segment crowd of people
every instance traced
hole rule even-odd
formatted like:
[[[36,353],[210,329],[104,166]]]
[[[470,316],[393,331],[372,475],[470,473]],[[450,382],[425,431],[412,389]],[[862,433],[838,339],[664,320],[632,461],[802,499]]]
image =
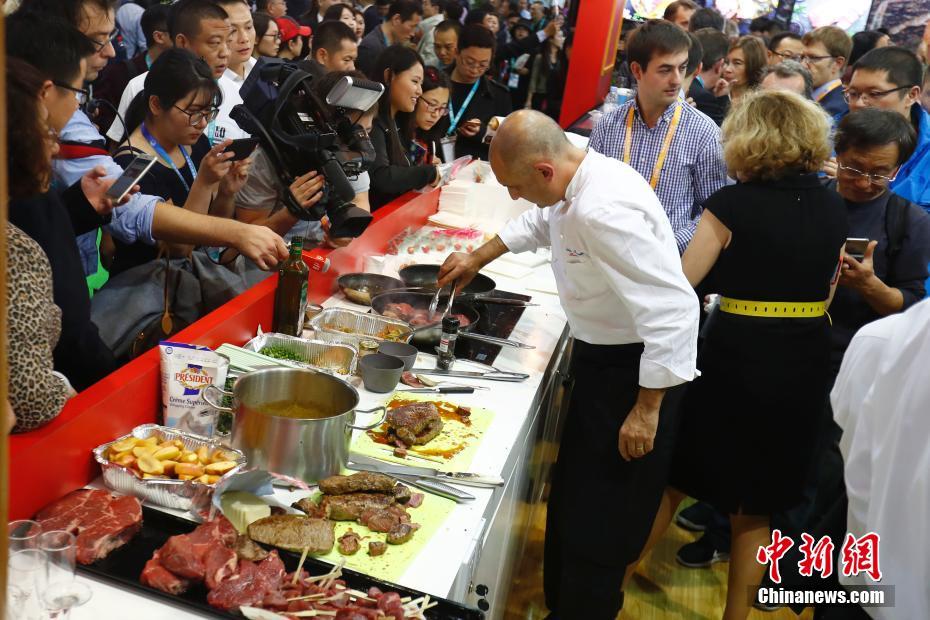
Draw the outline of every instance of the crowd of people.
[[[8,240],[10,398],[17,432],[33,429],[54,418],[74,392],[87,388],[161,336],[162,318],[192,300],[168,299],[177,271],[231,283],[219,296],[202,291],[191,318],[241,291],[287,257],[287,240],[300,235],[307,245],[343,246],[350,240],[331,235],[328,221],[303,220],[285,206],[284,191],[306,210],[323,200],[324,177],[316,170],[303,170],[284,188],[270,152],[239,159],[229,147],[250,134],[234,120],[241,88],[258,64],[281,58],[307,74],[321,100],[343,78],[377,81],[385,88],[379,100],[355,120],[374,146],[374,164],[350,180],[355,205],[371,213],[406,192],[438,185],[441,165],[463,156],[487,159],[511,194],[550,208],[531,211],[470,257],[454,256],[443,269],[445,280],[475,271],[504,252],[552,245],[555,275],[576,341],[575,389],[553,482],[547,530],[546,596],[554,618],[614,618],[623,603],[622,586],[672,521],[704,535],[677,551],[680,564],[694,569],[730,560],[725,619],[747,617],[751,591],[767,578],[757,556],[775,528],[799,541],[803,532],[845,537],[850,419],[859,419],[837,378],[856,375],[846,354],[862,326],[908,310],[926,296],[930,246],[930,117],[924,108],[926,69],[918,56],[878,30],[853,35],[830,25],[805,33],[781,32],[774,20],[755,19],[744,36],[716,11],[684,0],[669,3],[663,20],[648,20],[625,34],[614,77],[634,95],[596,122],[586,151],[570,146],[558,125],[573,36],[561,11],[537,1],[369,0],[354,4],[325,0],[183,0],[172,3],[105,0],[24,0],[6,19],[7,84],[10,198]],[[141,154],[156,160],[150,172],[118,202],[106,195],[116,178]],[[857,490],[858,525],[871,528],[870,496]],[[591,549],[568,534],[592,526],[602,543]],[[154,282],[153,301],[140,294],[139,282]],[[507,116],[492,143],[487,128]],[[679,512],[686,494],[700,501]],[[600,477],[584,475],[595,459]]]

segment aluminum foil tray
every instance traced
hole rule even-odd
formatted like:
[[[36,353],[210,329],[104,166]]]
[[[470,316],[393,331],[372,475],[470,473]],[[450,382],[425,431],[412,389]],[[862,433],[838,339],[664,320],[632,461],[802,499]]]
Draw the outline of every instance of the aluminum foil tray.
[[[408,323],[402,321],[368,313],[363,313],[342,308],[327,308],[311,319],[310,324],[315,329],[317,339],[333,342],[339,342],[354,345],[357,350],[359,340],[369,338],[378,341],[391,340],[408,343],[412,336],[412,330]],[[396,330],[400,335],[396,338],[385,338],[386,332],[390,330]]]
[[[343,343],[339,341],[325,341],[321,339],[310,340],[276,333],[267,333],[258,335],[243,346],[244,349],[258,353],[266,346],[280,346],[299,357],[309,366],[343,375],[349,375],[355,373],[357,361],[357,346],[353,347],[350,343]]]
[[[213,492],[213,486],[194,481],[141,479],[130,468],[110,462],[105,455],[109,446],[117,441],[133,437],[143,439],[156,435],[167,441],[178,439],[184,443],[186,449],[193,451],[205,445],[211,450],[220,449],[237,454],[237,466],[225,474],[224,478],[237,472],[246,465],[246,457],[241,451],[231,448],[222,439],[212,439],[154,424],[136,426],[130,434],[106,443],[94,449],[93,453],[102,470],[105,485],[110,489],[120,494],[131,495],[155,505],[180,510],[189,510],[201,506],[208,505]]]

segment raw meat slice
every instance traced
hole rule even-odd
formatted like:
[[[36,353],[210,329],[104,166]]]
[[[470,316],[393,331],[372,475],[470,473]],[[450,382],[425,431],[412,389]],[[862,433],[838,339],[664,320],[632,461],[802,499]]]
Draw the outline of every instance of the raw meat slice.
[[[145,585],[173,595],[177,595],[186,591],[190,587],[190,582],[178,577],[163,567],[159,560],[159,554],[157,550],[155,554],[146,564],[141,575],[140,581]]]
[[[277,554],[273,550],[266,559],[259,563],[240,561],[237,573],[224,580],[214,589],[209,592],[207,599],[210,605],[217,608],[227,610],[234,610],[244,605],[251,606],[257,606],[270,594],[279,588],[286,569]]]
[[[203,581],[205,573],[205,567],[204,556],[207,549],[200,549],[191,543],[192,535],[178,535],[170,538],[159,551],[160,560],[163,567],[179,577],[194,581]]]
[[[236,551],[227,547],[214,546],[210,548],[205,557],[204,565],[205,569],[205,583],[208,589],[214,589],[226,578],[234,574],[238,567],[238,557]]]
[[[105,557],[115,549],[125,544],[141,529],[142,521],[141,503],[135,497],[125,496],[113,496],[108,492],[100,490],[81,489],[71,493],[43,508],[36,516],[44,531],[61,530],[72,532],[77,538],[77,561],[83,564],[90,564]]]

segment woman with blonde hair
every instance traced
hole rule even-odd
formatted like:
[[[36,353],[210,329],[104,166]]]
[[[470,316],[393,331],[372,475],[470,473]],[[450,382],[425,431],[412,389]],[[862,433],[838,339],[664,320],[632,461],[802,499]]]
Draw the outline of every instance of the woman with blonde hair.
[[[830,154],[829,121],[817,105],[790,92],[760,91],[748,94],[733,107],[722,127],[725,161],[738,184],[722,188],[705,202],[703,215],[682,260],[685,275],[695,288],[712,275],[712,289],[721,294],[719,308],[708,324],[697,364],[703,375],[690,385],[684,401],[670,485],[662,501],[646,551],[661,536],[685,495],[695,497],[730,515],[732,535],[725,620],[745,619],[750,609],[750,589],[759,586],[765,566],[756,560],[758,548],[770,545],[770,516],[798,505],[815,450],[829,385],[830,341],[827,307],[832,298],[848,225],[842,198],[820,185],[816,174]]]

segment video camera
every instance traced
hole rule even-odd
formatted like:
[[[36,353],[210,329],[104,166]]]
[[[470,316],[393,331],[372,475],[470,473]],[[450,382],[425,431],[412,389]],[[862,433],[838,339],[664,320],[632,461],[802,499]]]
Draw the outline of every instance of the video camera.
[[[350,110],[365,111],[377,102],[385,87],[379,83],[345,77],[338,81],[326,96],[325,102],[315,91],[310,74],[299,69],[298,65],[279,59],[259,59],[240,90],[243,103],[234,107],[230,115],[241,128],[259,139],[275,170],[287,210],[300,220],[320,220],[325,214],[330,220],[330,235],[335,238],[360,236],[371,220],[371,215],[351,202],[356,196],[348,179],[366,171],[375,160],[375,151],[365,131],[349,118]],[[295,177],[305,174],[310,170],[318,170],[324,177],[323,198],[311,208],[303,208],[288,188]]]

